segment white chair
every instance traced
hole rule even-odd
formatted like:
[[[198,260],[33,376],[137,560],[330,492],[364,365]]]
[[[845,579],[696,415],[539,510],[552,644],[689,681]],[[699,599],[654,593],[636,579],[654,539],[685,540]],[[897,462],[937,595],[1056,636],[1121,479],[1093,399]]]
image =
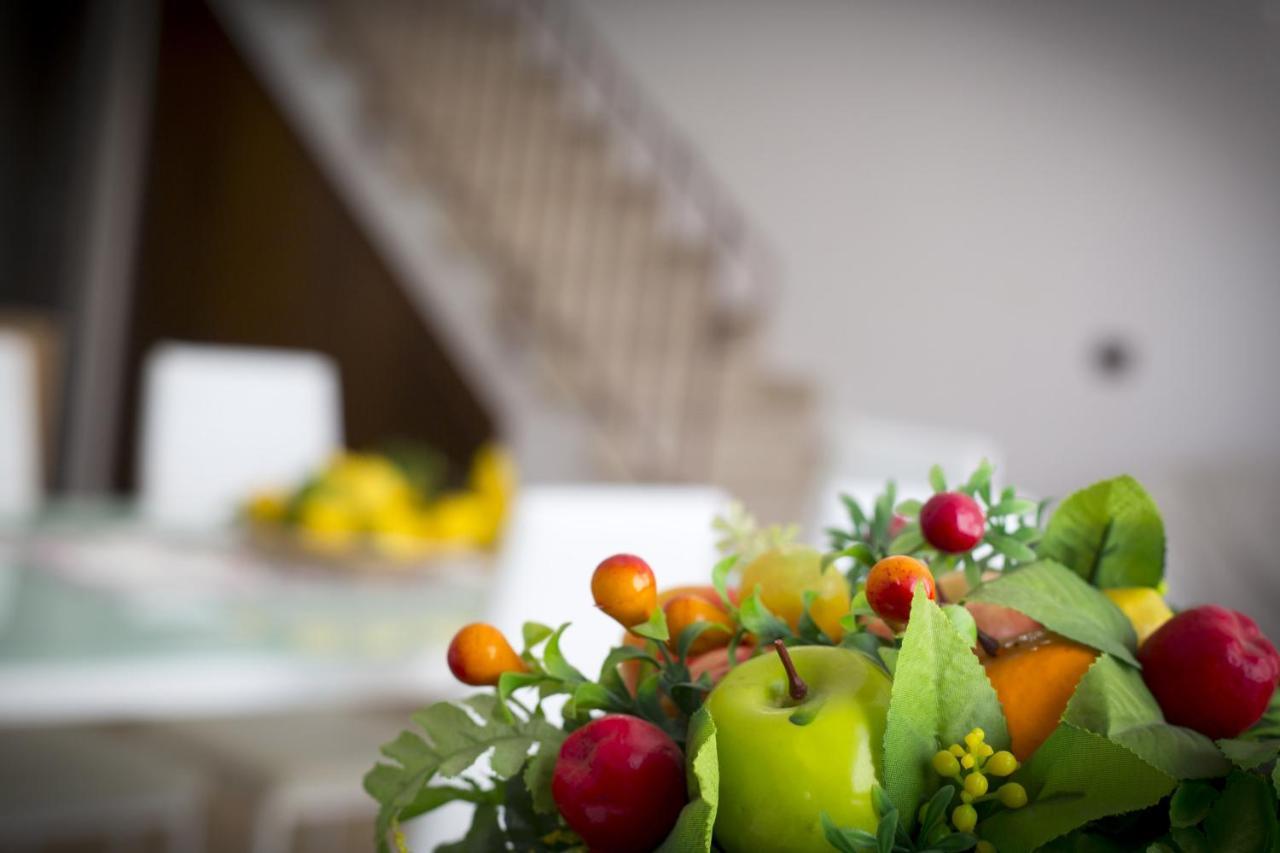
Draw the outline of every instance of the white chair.
[[[0,519],[20,518],[36,510],[41,496],[40,477],[41,454],[38,421],[38,400],[35,355],[31,342],[20,334],[0,331]]]
[[[838,496],[847,493],[868,507],[890,478],[896,481],[899,499],[927,497],[931,492],[927,477],[932,464],[941,465],[950,483],[959,482],[970,475],[985,458],[999,468],[1001,455],[993,439],[980,434],[927,424],[900,422],[863,417],[843,416],[831,420],[840,427],[828,437],[829,458],[814,515],[814,530],[821,531],[830,526],[845,527],[848,518]]]
[[[167,527],[206,528],[230,521],[239,504],[256,488],[293,486],[342,447],[341,392],[336,364],[321,354],[302,351],[166,343],[158,345],[146,358],[144,381],[140,494],[141,511],[148,521]]]
[[[518,646],[524,621],[536,621],[552,626],[571,621],[560,645],[568,661],[593,678],[597,674],[609,649],[620,642],[622,631],[614,621],[594,607],[590,589],[591,574],[601,560],[618,552],[634,553],[649,562],[661,588],[692,584],[709,584],[711,570],[717,558],[712,520],[730,503],[727,495],[711,487],[608,485],[526,486],[519,495],[506,535],[486,619],[496,625]],[[462,838],[470,821],[469,807],[449,806],[410,823],[406,829],[412,850],[431,850],[438,844]]]

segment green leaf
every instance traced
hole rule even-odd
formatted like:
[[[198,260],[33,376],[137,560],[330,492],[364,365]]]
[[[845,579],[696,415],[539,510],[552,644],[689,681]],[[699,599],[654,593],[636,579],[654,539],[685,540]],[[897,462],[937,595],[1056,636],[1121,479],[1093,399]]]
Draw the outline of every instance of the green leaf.
[[[552,635],[553,631],[550,627],[536,622],[529,621],[524,623],[522,627],[522,632],[524,648],[524,652],[529,652],[540,643]]]
[[[963,736],[977,726],[985,730],[988,742],[996,749],[1008,748],[1008,734],[999,701],[977,658],[939,607],[929,599],[922,587],[916,587],[910,617],[897,660],[885,735],[884,760],[886,790],[908,827],[914,824],[918,804],[938,783],[930,763],[935,752],[944,745],[963,741]]]
[[[854,542],[831,556],[833,560],[842,557],[849,557],[853,559],[858,563],[869,568],[875,565],[876,558],[869,546],[861,542]]]
[[[1026,545],[1012,536],[992,531],[988,531],[983,538],[999,553],[1011,560],[1021,563],[1036,561],[1036,552]]]
[[[1280,798],[1280,763],[1276,763],[1278,764],[1273,768],[1272,777],[1273,784],[1275,789],[1277,798]]]
[[[568,622],[558,627],[547,640],[543,653],[543,664],[547,673],[560,680],[574,685],[588,680],[583,674],[569,664],[562,654],[559,644],[564,631],[570,626]]]
[[[866,515],[855,498],[847,494],[841,494],[840,499],[856,528],[866,527],[867,521]]]
[[[883,663],[884,668],[889,672],[891,676],[895,674],[899,655],[899,649],[891,646],[882,646],[877,649],[877,653]]]
[[[940,466],[935,464],[931,467],[928,475],[930,484],[934,492],[946,492],[947,486],[944,474]]]
[[[968,494],[973,495],[990,488],[990,483],[994,468],[988,460],[983,459],[977,468],[967,481],[964,490]]]
[[[558,739],[549,734],[538,742],[537,753],[529,760],[522,778],[524,784],[531,797],[533,810],[539,814],[556,815],[558,811],[551,793],[551,784],[556,763],[565,736],[563,732]]]
[[[1170,831],[1170,836],[1177,846],[1180,853],[1213,853],[1208,841],[1202,832],[1195,829],[1174,827]]]
[[[956,793],[956,785],[943,785],[934,794],[926,805],[925,812],[919,828],[919,838],[924,839],[930,838],[939,827],[945,826],[947,810]]]
[[[713,829],[718,808],[719,771],[715,724],[708,709],[704,705],[690,719],[687,752],[687,783],[690,800],[682,810],[674,828],[662,845],[658,849],[658,853],[708,853],[712,848]]]
[[[910,554],[920,549],[924,544],[924,539],[918,525],[910,524],[903,528],[896,538],[889,544],[888,551],[892,554]]]
[[[1000,501],[988,510],[988,516],[999,516],[1010,515],[1019,516],[1035,512],[1039,506],[1038,502],[1029,499],[1009,498]]]
[[[376,840],[381,849],[391,827],[405,817],[414,815],[459,797],[453,794],[423,794],[435,780],[458,777],[488,752],[492,777],[502,780],[518,774],[535,744],[551,743],[556,750],[564,734],[538,715],[525,720],[505,718],[497,696],[488,693],[471,697],[461,704],[437,703],[413,715],[413,719],[425,732],[425,738],[413,732],[403,732],[395,739],[382,747],[382,753],[393,763],[380,763],[364,777],[365,790],[380,804],[376,825]]]
[[[1082,580],[1077,574],[1052,561],[1042,560],[1006,574],[979,587],[967,596],[968,600],[983,601],[1010,607],[1041,623],[1047,628],[1068,638],[1112,655],[1133,666],[1139,666],[1135,656],[1136,637],[1129,619],[1101,591]]]
[[[877,827],[876,838],[879,853],[893,853],[894,843],[898,831],[899,821],[899,812],[894,808],[889,808],[883,814]]]
[[[631,645],[625,645],[612,648],[602,665],[598,681],[600,685],[616,695],[623,696],[629,693],[619,670],[620,665],[628,661],[638,661],[656,668],[660,666],[659,662],[645,650]]]
[[[1093,820],[1111,815],[1122,814],[1154,805],[1170,793],[1177,783],[1172,777],[1148,764],[1128,749],[1102,736],[1063,722],[1014,777],[1027,788],[1031,802],[1021,809],[1000,811],[983,821],[981,835],[1001,850],[1033,850]]]
[[[1165,554],[1165,535],[1162,519],[1152,498],[1134,478],[1122,476],[1095,484],[1068,497],[1052,515],[1039,548],[1040,555],[1065,565],[1087,581],[1099,587],[1157,586],[1163,578]]]
[[[790,626],[771,612],[764,604],[761,598],[758,586],[742,604],[739,610],[739,620],[746,629],[757,637],[757,645],[764,646],[778,639],[785,639],[791,636]]]
[[[1216,742],[1218,746],[1230,761],[1242,770],[1251,770],[1276,759],[1280,752],[1280,740],[1257,741],[1237,739],[1222,739]]]
[[[667,643],[670,637],[663,607],[656,607],[646,622],[634,626],[629,630],[634,634],[661,643]]]
[[[1207,778],[1225,776],[1231,767],[1213,742],[1198,732],[1166,723],[1159,706],[1145,685],[1139,673],[1105,654],[1099,657],[1081,680],[1065,711],[1063,720],[1080,728],[1103,736],[1131,750],[1149,764],[1177,779]]]
[[[942,609],[961,638],[972,649],[977,643],[977,629],[975,620],[968,610],[964,606],[947,604]]]
[[[1218,789],[1203,781],[1186,781],[1179,785],[1170,802],[1170,825],[1175,828],[1183,828],[1195,826],[1205,819],[1219,795]]]
[[[1223,791],[1204,822],[1204,828],[1212,849],[1216,851],[1269,851],[1276,842],[1277,833],[1276,800],[1274,793],[1263,779],[1255,775],[1236,771],[1230,776]]]
[[[854,829],[842,829],[835,824],[827,813],[823,812],[820,817],[824,835],[829,845],[842,853],[862,853],[867,850],[877,850],[878,842],[876,837],[862,830]]]
[[[731,555],[717,562],[712,571],[712,581],[723,606],[731,615],[737,613],[737,607],[732,601],[728,592],[728,578],[739,559],[738,555]]]
[[[914,499],[909,499],[900,502],[895,509],[895,513],[900,516],[907,517],[912,517],[918,514],[922,507],[922,502]]]

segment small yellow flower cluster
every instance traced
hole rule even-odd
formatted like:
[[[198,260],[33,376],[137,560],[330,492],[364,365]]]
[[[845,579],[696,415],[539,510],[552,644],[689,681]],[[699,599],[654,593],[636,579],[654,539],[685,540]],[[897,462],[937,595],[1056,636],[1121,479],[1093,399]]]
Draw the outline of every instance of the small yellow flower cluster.
[[[1027,794],[1023,786],[1015,782],[1004,783],[993,794],[989,794],[990,784],[988,777],[1007,777],[1016,771],[1020,765],[1012,753],[1003,750],[995,751],[985,740],[985,732],[977,727],[964,737],[964,744],[955,744],[936,753],[932,761],[933,768],[941,777],[956,779],[961,785],[960,795],[962,803],[953,810],[951,818],[956,830],[971,833],[977,825],[977,813],[972,803],[994,798],[1008,808],[1017,809],[1027,804]],[[985,844],[991,852],[995,849],[983,841],[978,848]]]

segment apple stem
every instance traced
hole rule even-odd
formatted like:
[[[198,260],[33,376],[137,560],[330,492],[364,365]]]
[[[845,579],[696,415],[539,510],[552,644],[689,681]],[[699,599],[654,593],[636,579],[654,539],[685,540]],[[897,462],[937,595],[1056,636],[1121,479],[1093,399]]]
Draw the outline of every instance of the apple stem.
[[[803,701],[806,697],[808,688],[797,672],[789,653],[783,641],[779,639],[773,643],[787,674],[789,694],[792,699],[797,702]]]

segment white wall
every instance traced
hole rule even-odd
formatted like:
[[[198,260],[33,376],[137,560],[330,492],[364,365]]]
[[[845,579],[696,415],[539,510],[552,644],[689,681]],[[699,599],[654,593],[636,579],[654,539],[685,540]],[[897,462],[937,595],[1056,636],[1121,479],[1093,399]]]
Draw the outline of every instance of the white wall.
[[[872,410],[880,416],[942,421],[992,433],[1006,449],[1008,474],[1041,493],[1059,493],[1092,477],[1125,470],[1160,483],[1190,468],[1280,464],[1280,192],[1280,15],[1258,3],[1178,0],[1063,0],[1055,2],[836,0],[578,0],[644,87],[699,147],[780,255],[786,277],[770,345],[779,364],[820,376],[837,410]],[[1126,381],[1102,382],[1089,360],[1094,342],[1111,333],[1131,341],[1140,361]]]

